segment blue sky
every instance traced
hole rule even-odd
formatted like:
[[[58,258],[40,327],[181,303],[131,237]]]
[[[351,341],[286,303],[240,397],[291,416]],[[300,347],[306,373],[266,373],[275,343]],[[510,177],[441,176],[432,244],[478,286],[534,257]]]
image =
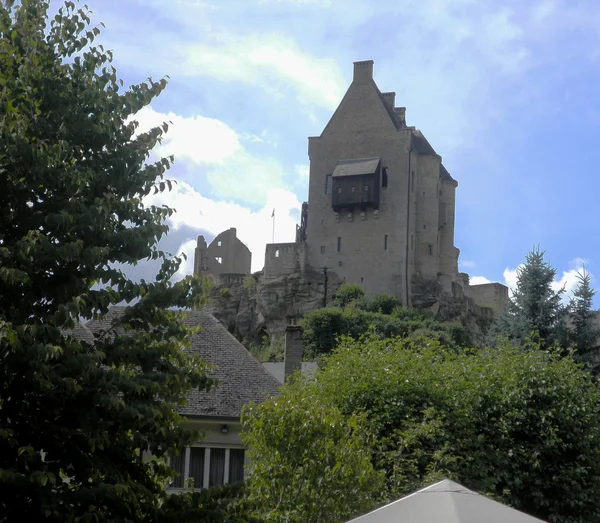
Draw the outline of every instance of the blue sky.
[[[209,238],[232,226],[253,252],[253,271],[262,268],[265,243],[271,240],[271,210],[276,209],[276,241],[293,241],[300,203],[307,199],[307,137],[321,132],[351,81],[352,61],[374,59],[376,81],[382,91],[396,91],[396,105],[407,106],[407,123],[421,129],[458,182],[455,244],[461,249],[460,265],[475,280],[514,283],[515,269],[538,242],[558,271],[558,280],[571,288],[575,272],[584,261],[589,272],[600,274],[600,245],[596,235],[597,219],[600,113],[600,3],[596,0],[405,0],[401,1],[323,0],[87,0],[95,21],[106,24],[99,41],[114,51],[116,69],[127,84],[169,75],[169,88],[138,116],[142,126],[172,121],[171,131],[156,154],[174,153],[177,160],[169,176],[180,181],[175,192],[155,199],[178,208],[167,247],[191,256],[183,271],[191,271],[195,237],[201,232]]]

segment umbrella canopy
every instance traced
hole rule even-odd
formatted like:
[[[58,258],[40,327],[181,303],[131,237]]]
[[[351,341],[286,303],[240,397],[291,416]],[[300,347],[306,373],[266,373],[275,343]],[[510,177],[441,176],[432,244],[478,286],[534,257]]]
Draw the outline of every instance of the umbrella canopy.
[[[353,520],[349,523],[494,523],[544,523],[543,521],[513,509],[470,490],[451,480],[444,480]]]

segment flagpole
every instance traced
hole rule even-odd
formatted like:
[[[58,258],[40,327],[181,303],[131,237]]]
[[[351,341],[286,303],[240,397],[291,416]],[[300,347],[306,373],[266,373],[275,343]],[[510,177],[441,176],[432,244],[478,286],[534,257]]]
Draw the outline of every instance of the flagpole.
[[[272,241],[273,245],[275,243],[274,240],[275,222],[275,209],[273,209],[272,216],[273,221],[272,228],[273,226],[272,233]]]

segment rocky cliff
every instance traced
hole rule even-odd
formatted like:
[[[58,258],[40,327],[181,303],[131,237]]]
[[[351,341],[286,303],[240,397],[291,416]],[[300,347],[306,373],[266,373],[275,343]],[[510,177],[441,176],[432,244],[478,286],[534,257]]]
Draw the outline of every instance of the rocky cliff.
[[[209,299],[205,310],[219,319],[236,338],[259,343],[264,335],[275,337],[283,336],[286,325],[296,323],[307,313],[329,304],[341,282],[335,274],[312,270],[306,270],[268,277],[261,272],[248,276],[234,274],[220,275],[214,278],[214,286],[209,295]]]

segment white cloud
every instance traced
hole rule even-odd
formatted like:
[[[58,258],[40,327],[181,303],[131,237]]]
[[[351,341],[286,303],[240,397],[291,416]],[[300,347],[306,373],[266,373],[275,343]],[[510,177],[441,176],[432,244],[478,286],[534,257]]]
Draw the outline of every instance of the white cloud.
[[[189,46],[183,72],[192,75],[206,74],[225,81],[238,81],[257,85],[278,98],[284,98],[288,90],[295,91],[299,99],[304,102],[332,110],[336,108],[342,97],[346,87],[345,82],[334,60],[314,57],[303,53],[294,41],[287,37],[279,34],[254,35],[243,38],[222,34],[219,41]]]
[[[264,203],[268,197],[267,188],[281,187],[283,172],[282,167],[278,161],[272,158],[263,158],[250,154],[244,149],[229,156],[224,164],[215,168],[209,172],[208,179],[212,187],[219,195],[233,197],[239,200],[256,203]]]
[[[165,204],[178,210],[169,220],[170,227],[175,231],[185,225],[198,229],[202,229],[215,235],[232,227],[236,227],[238,238],[248,246],[252,253],[252,271],[263,269],[265,245],[273,241],[273,221],[270,215],[275,208],[275,242],[294,242],[296,219],[291,216],[292,212],[300,210],[300,203],[294,193],[281,189],[271,189],[266,193],[265,204],[260,210],[254,211],[233,202],[212,200],[203,196],[186,182],[179,182],[172,191],[149,196],[145,203],[159,205]],[[190,239],[181,244],[180,251],[188,253],[188,261],[179,271],[183,274],[190,274],[192,270],[195,239]]]
[[[470,282],[469,280],[470,285],[478,285],[492,283],[490,280],[483,276],[472,276],[474,277],[470,277]]]
[[[242,147],[238,133],[222,121],[197,115],[188,117],[183,117],[174,113],[159,113],[149,106],[139,111],[134,117],[139,123],[138,133],[170,121],[169,130],[164,136],[162,143],[155,146],[154,153],[159,156],[174,155],[177,160],[208,168],[207,179],[216,193],[221,196],[235,198],[242,201],[257,203],[265,203],[267,196],[266,187],[275,188],[281,186],[284,169],[276,159],[254,155]],[[250,141],[247,135],[241,138]]]
[[[158,156],[175,155],[177,160],[189,161],[197,165],[223,164],[225,159],[241,149],[241,145],[237,133],[226,124],[217,119],[207,118],[199,115],[187,117],[183,117],[172,112],[166,113],[157,112],[150,106],[145,106],[133,118],[139,122],[138,132],[144,132],[165,122],[169,124],[168,132],[164,135],[163,142],[155,147],[154,151]]]

